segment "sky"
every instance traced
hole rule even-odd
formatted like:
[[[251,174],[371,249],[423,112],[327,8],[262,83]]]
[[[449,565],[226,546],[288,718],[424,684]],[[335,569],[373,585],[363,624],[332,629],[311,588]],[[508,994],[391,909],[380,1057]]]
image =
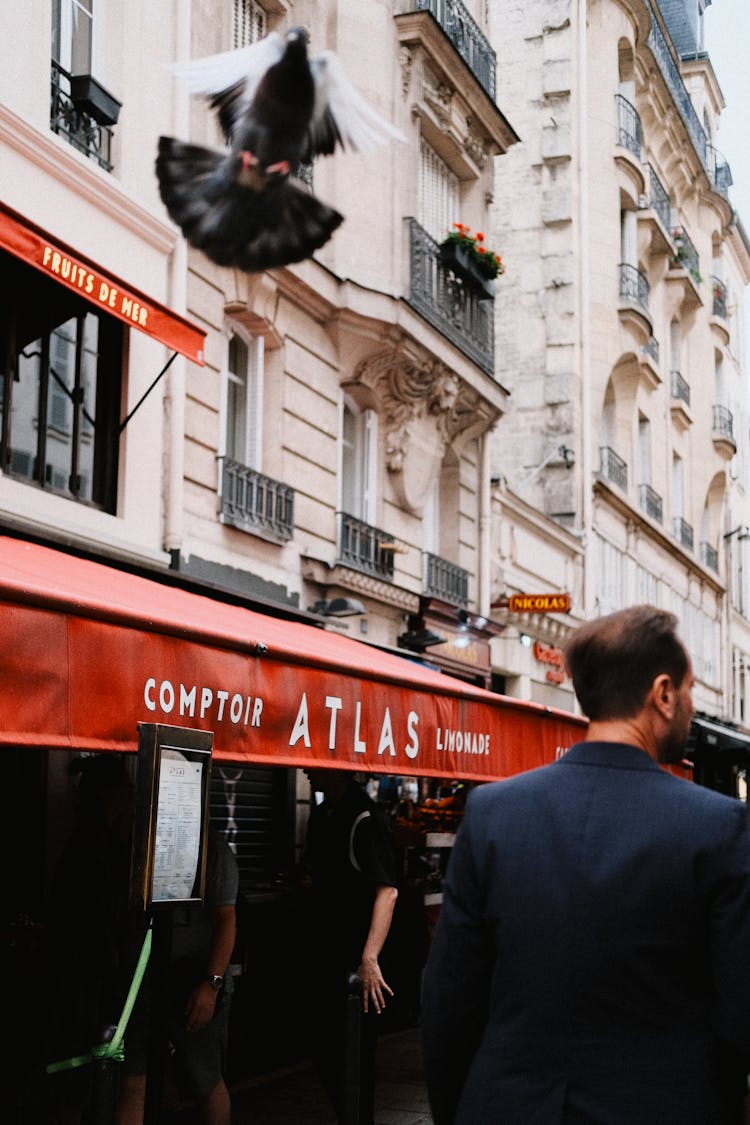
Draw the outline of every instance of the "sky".
[[[705,43],[727,106],[722,113],[716,138],[716,147],[730,164],[734,182],[730,190],[730,198],[742,221],[746,231],[750,232],[750,0],[714,0],[705,13]]]
[[[722,112],[715,141],[716,147],[729,163],[734,181],[729,191],[730,201],[739,215],[746,232],[750,235],[750,0],[713,0],[704,17],[705,43],[727,107]],[[746,361],[750,351],[748,336],[750,329],[750,293],[746,291],[743,303],[745,326],[744,352]]]

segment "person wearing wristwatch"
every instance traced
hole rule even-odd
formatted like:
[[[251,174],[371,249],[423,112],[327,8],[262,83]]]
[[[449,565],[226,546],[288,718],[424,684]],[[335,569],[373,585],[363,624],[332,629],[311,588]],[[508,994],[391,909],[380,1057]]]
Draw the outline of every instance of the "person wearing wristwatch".
[[[208,836],[204,906],[175,911],[172,934],[172,956],[170,968],[170,1005],[169,1030],[178,1088],[196,1101],[203,1125],[230,1125],[231,1100],[224,1076],[229,1016],[233,984],[230,962],[236,939],[236,903],[239,886],[239,876],[236,860],[224,837],[210,827]],[[133,1125],[142,1119],[145,1076],[140,1076],[140,1089],[126,1077],[122,1080],[117,1125]]]

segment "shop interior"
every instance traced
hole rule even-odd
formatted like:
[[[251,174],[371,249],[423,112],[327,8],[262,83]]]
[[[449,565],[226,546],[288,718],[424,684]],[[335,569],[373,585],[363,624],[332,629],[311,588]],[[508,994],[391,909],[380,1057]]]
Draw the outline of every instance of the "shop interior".
[[[211,772],[210,816],[231,844],[239,864],[238,937],[232,963],[236,981],[231,1016],[227,1078],[231,1085],[293,1064],[307,1057],[306,1011],[299,1001],[300,975],[307,972],[305,941],[305,892],[297,875],[310,801],[316,799],[302,770],[214,761]],[[2,936],[4,971],[12,993],[9,1010],[18,1013],[17,1033],[5,1057],[3,1086],[10,1101],[2,1118],[17,1125],[27,1125],[18,1076],[42,1071],[47,1060],[38,1058],[43,999],[37,995],[44,952],[48,893],[54,869],[74,816],[77,785],[70,771],[72,752],[25,749],[6,752],[7,783],[3,790],[3,817],[8,877],[3,913]],[[446,779],[357,773],[357,779],[382,808],[393,834],[401,875],[399,899],[384,957],[385,971],[395,995],[384,1016],[384,1030],[393,1031],[418,1023],[422,968],[441,901],[441,883],[471,783]],[[137,756],[127,755],[134,774]]]

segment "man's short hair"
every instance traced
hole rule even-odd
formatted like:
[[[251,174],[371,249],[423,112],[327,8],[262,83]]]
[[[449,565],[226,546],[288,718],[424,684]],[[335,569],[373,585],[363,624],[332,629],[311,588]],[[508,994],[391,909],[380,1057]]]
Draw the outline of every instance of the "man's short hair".
[[[676,631],[678,622],[675,615],[649,605],[637,605],[585,623],[575,632],[565,648],[565,660],[579,702],[584,714],[594,721],[631,718],[640,712],[655,678],[661,674],[668,674],[676,688],[680,687],[688,669],[688,654]]]

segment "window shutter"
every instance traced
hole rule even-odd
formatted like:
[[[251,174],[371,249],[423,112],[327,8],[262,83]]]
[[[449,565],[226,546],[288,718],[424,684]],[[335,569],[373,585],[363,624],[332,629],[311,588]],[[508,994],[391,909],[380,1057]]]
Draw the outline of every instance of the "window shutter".
[[[234,0],[233,17],[233,48],[239,48],[249,45],[263,38],[267,33],[266,11],[254,0]]]
[[[425,140],[421,139],[418,183],[419,201],[419,209],[418,218],[421,226],[437,241],[443,241],[459,217],[459,182],[458,178],[432,147]]]

